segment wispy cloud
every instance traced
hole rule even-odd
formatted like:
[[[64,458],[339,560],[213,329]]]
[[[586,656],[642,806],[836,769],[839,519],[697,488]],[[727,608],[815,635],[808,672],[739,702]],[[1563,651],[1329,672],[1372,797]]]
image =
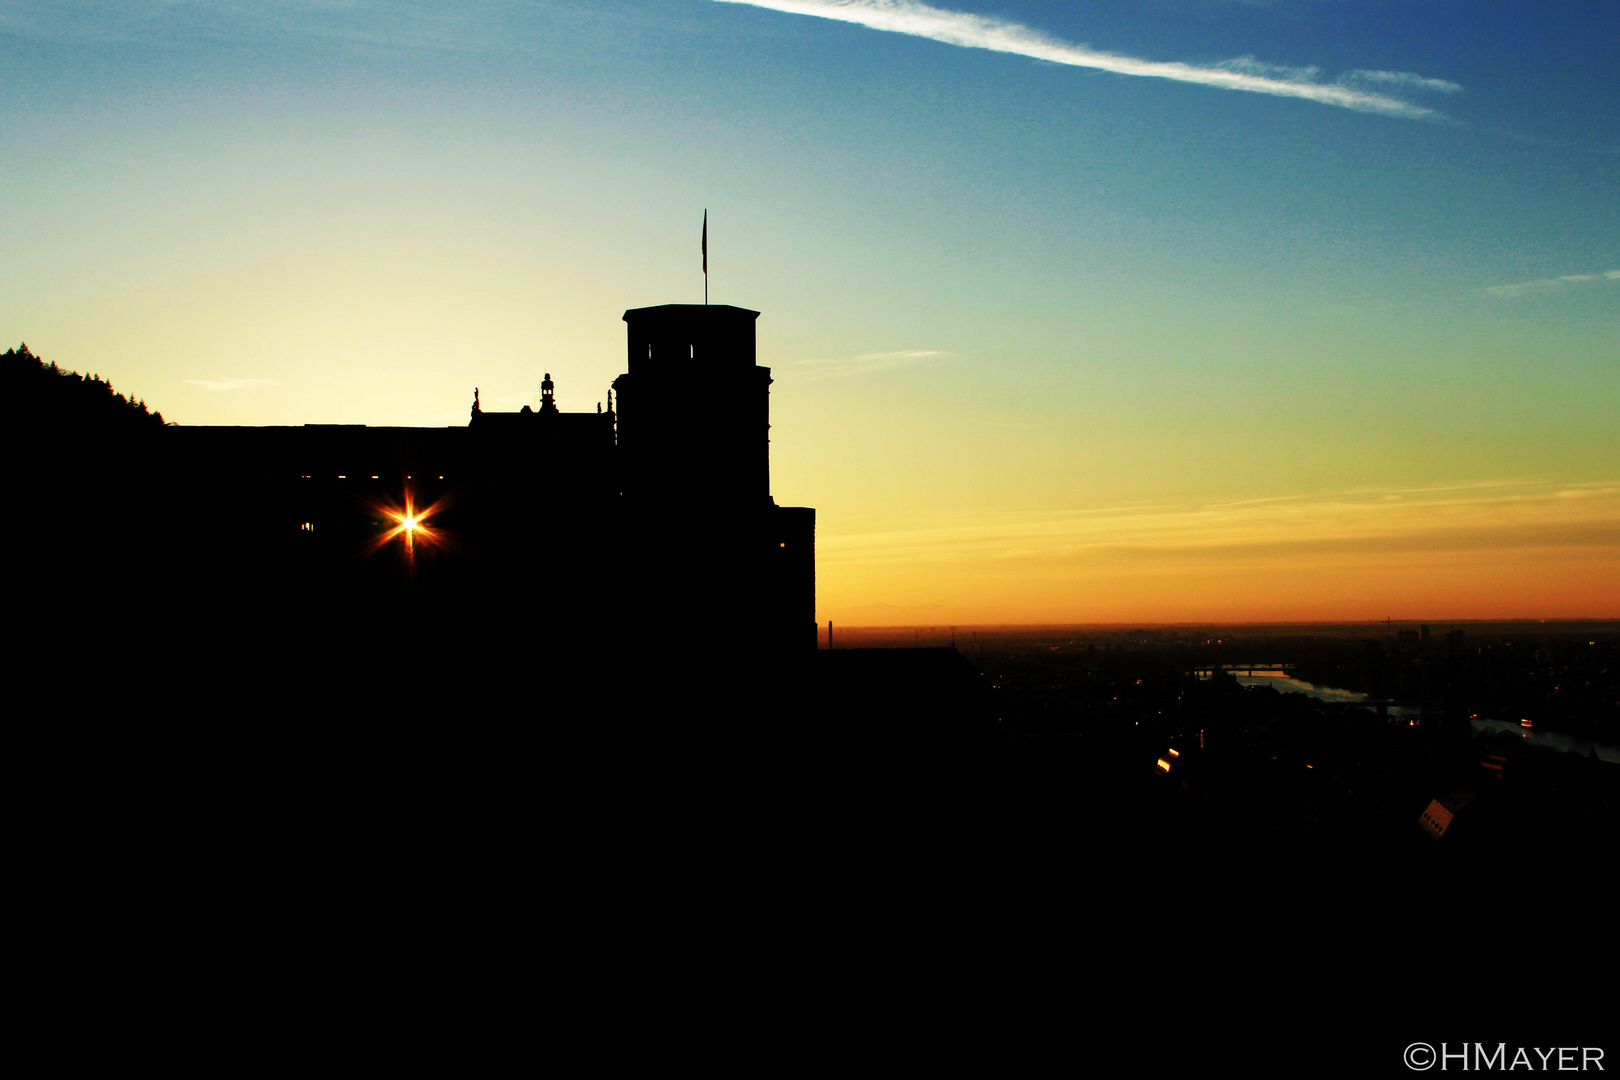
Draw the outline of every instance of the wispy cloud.
[[[947,351],[913,349],[888,352],[873,352],[838,358],[822,358],[797,361],[791,366],[804,374],[812,373],[831,376],[869,373],[890,368],[920,363],[951,356]]]
[[[904,362],[924,360],[945,357],[951,354],[938,350],[918,350],[914,349],[889,352],[878,352],[859,354],[842,361],[830,361],[833,362]],[[807,362],[814,363],[829,362],[812,360]]]
[[[1035,559],[1040,562],[1144,560],[1172,557],[1222,564],[1272,566],[1300,560],[1329,564],[1371,553],[1406,553],[1528,548],[1620,551],[1620,483],[1613,481],[1559,485],[1518,479],[1463,485],[1362,490],[1180,507],[1150,505],[1052,513],[995,515],[997,520],[894,533],[823,536],[820,555],[829,566],[846,560],[931,562]]]
[[[185,384],[191,385],[210,392],[227,391],[277,385],[277,381],[258,378],[227,378],[213,380],[191,379],[180,380]]]
[[[1487,287],[1480,291],[1489,295],[1508,298],[1553,291],[1566,288],[1572,285],[1620,281],[1620,270],[1610,270],[1602,273],[1570,275]]]
[[[1380,86],[1390,86],[1421,91],[1454,94],[1461,92],[1464,88],[1459,84],[1445,80],[1420,76],[1413,73],[1376,70],[1358,70],[1350,71],[1339,77],[1338,82],[1345,85]]]
[[[263,36],[296,35],[391,48],[486,49],[510,45],[510,35],[500,33],[508,20],[498,11],[425,4],[404,4],[379,0],[258,0],[124,0],[114,5],[92,0],[55,0],[47,4],[0,7],[0,33],[29,39],[113,44],[134,43],[162,47],[212,40],[238,40]]]
[[[1243,57],[1210,66],[1132,58],[1057,40],[1031,28],[1002,19],[946,10],[913,0],[717,0],[858,24],[874,29],[916,36],[954,45],[1013,54],[1057,64],[1102,70],[1129,76],[1162,78],[1220,88],[1304,99],[1359,111],[1438,122],[1450,119],[1438,111],[1394,96],[1396,91],[1436,91],[1453,94],[1461,89],[1457,84],[1403,72],[1353,70],[1334,82],[1324,82],[1317,68],[1282,67]]]
[[[1286,618],[1331,619],[1446,612],[1448,618],[1496,618],[1516,614],[1611,617],[1620,597],[1620,477],[1575,485],[1520,478],[1471,484],[1356,490],[1204,504],[1099,507],[1081,510],[981,511],[925,527],[853,534],[825,528],[818,535],[818,606],[836,621],[894,624],[891,615],[858,608],[875,600],[906,604],[947,601],[949,613],[912,615],[916,622],[1044,622]]]

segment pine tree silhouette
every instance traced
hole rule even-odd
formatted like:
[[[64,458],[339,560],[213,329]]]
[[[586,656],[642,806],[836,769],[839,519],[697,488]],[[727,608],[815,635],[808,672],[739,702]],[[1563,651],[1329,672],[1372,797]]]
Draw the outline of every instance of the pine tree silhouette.
[[[60,368],[55,362],[47,364],[33,353],[24,342],[0,356],[0,379],[8,409],[24,426],[40,431],[52,430],[64,434],[99,431],[108,433],[141,430],[165,425],[161,414],[150,411],[145,402],[117,393],[109,381]]]

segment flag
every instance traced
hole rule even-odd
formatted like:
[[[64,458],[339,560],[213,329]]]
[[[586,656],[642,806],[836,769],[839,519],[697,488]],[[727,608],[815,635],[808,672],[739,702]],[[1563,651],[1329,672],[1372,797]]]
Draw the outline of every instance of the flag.
[[[702,257],[702,270],[705,275],[707,272],[707,213],[705,209],[704,214],[701,245]]]

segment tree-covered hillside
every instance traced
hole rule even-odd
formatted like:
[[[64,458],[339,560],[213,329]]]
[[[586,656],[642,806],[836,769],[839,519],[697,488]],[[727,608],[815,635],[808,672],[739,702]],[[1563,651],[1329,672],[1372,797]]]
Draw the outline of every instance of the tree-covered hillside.
[[[112,385],[96,376],[67,371],[34,355],[25,343],[0,355],[0,382],[7,407],[14,419],[33,429],[82,433],[95,432],[112,433],[163,427],[162,414],[150,411],[144,402],[116,393]]]

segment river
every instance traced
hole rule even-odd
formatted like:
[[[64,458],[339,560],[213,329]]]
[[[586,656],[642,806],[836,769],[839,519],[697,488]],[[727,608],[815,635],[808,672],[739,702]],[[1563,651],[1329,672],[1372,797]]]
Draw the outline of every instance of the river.
[[[1600,760],[1620,764],[1620,749],[1591,740],[1559,732],[1525,727],[1517,721],[1476,718],[1469,721],[1473,731],[1515,735],[1529,745],[1556,751],[1585,755],[1595,749]],[[1322,701],[1342,703],[1356,703],[1370,700],[1367,694],[1319,685],[1289,677],[1280,673],[1260,673],[1260,665],[1250,668],[1241,669],[1249,674],[1234,674],[1240,685],[1270,685],[1282,693],[1302,693]],[[1419,716],[1420,710],[1415,706],[1388,705],[1387,711],[1390,716]]]

